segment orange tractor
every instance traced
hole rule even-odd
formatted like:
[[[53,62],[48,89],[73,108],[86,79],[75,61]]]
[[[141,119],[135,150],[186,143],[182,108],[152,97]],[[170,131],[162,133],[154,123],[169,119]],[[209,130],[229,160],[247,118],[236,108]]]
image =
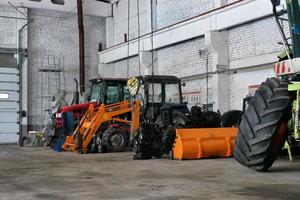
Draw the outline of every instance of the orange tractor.
[[[127,147],[129,138],[129,132],[133,133],[136,132],[139,127],[140,102],[138,101],[131,103],[127,101],[117,103],[108,105],[101,104],[101,106],[97,107],[93,104],[91,104],[86,113],[82,119],[74,132],[72,136],[67,136],[64,144],[63,145],[63,149],[70,151],[76,151],[80,153],[95,152],[95,151],[102,152],[109,150],[122,151]],[[132,119],[129,120],[120,118],[120,116],[125,115],[132,112]],[[103,142],[107,143],[103,146]],[[102,141],[104,140],[108,140],[110,141]]]
[[[45,132],[45,139],[48,146],[53,147],[57,151],[61,151],[61,144],[63,143],[66,136],[74,132],[74,128],[75,129],[89,107],[92,105],[95,107],[100,106],[102,102],[107,105],[112,104],[126,100],[130,98],[130,94],[126,89],[127,81],[126,79],[118,78],[98,78],[90,80],[91,89],[86,99],[87,102],[83,103],[79,103],[67,106],[61,106],[56,109],[51,115],[51,120]]]

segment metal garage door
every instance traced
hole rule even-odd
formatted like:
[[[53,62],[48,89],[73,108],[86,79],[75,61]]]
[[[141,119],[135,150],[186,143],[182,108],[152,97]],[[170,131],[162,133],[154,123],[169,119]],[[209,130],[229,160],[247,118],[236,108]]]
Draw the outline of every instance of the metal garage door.
[[[18,135],[20,130],[19,121],[19,70],[16,68],[12,68],[0,67],[0,143],[16,143],[20,137]]]

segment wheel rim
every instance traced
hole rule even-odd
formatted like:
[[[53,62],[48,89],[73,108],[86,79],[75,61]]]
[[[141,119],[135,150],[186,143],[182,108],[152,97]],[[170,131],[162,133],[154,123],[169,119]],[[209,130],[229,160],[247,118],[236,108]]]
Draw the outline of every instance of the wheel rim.
[[[112,136],[110,140],[110,145],[114,148],[116,148],[122,146],[125,140],[124,139],[122,135],[120,134],[116,134]]]

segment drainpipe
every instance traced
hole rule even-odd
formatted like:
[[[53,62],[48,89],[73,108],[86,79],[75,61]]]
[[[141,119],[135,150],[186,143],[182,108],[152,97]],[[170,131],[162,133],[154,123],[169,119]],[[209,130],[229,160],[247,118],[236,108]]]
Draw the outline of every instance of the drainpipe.
[[[84,47],[84,32],[83,17],[82,4],[82,0],[77,0],[77,8],[78,20],[79,38],[79,47],[80,65],[80,93],[82,96],[85,91],[85,62],[84,58],[85,54]]]

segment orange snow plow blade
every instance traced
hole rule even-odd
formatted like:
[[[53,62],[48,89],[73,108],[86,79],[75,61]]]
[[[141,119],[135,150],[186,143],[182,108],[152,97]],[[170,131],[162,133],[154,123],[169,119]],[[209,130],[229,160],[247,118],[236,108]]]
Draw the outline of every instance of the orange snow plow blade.
[[[173,148],[173,158],[177,160],[182,160],[197,159],[213,157],[229,157],[233,156],[233,150],[238,129],[239,128],[196,128],[194,129],[176,129],[176,137],[175,142]]]

